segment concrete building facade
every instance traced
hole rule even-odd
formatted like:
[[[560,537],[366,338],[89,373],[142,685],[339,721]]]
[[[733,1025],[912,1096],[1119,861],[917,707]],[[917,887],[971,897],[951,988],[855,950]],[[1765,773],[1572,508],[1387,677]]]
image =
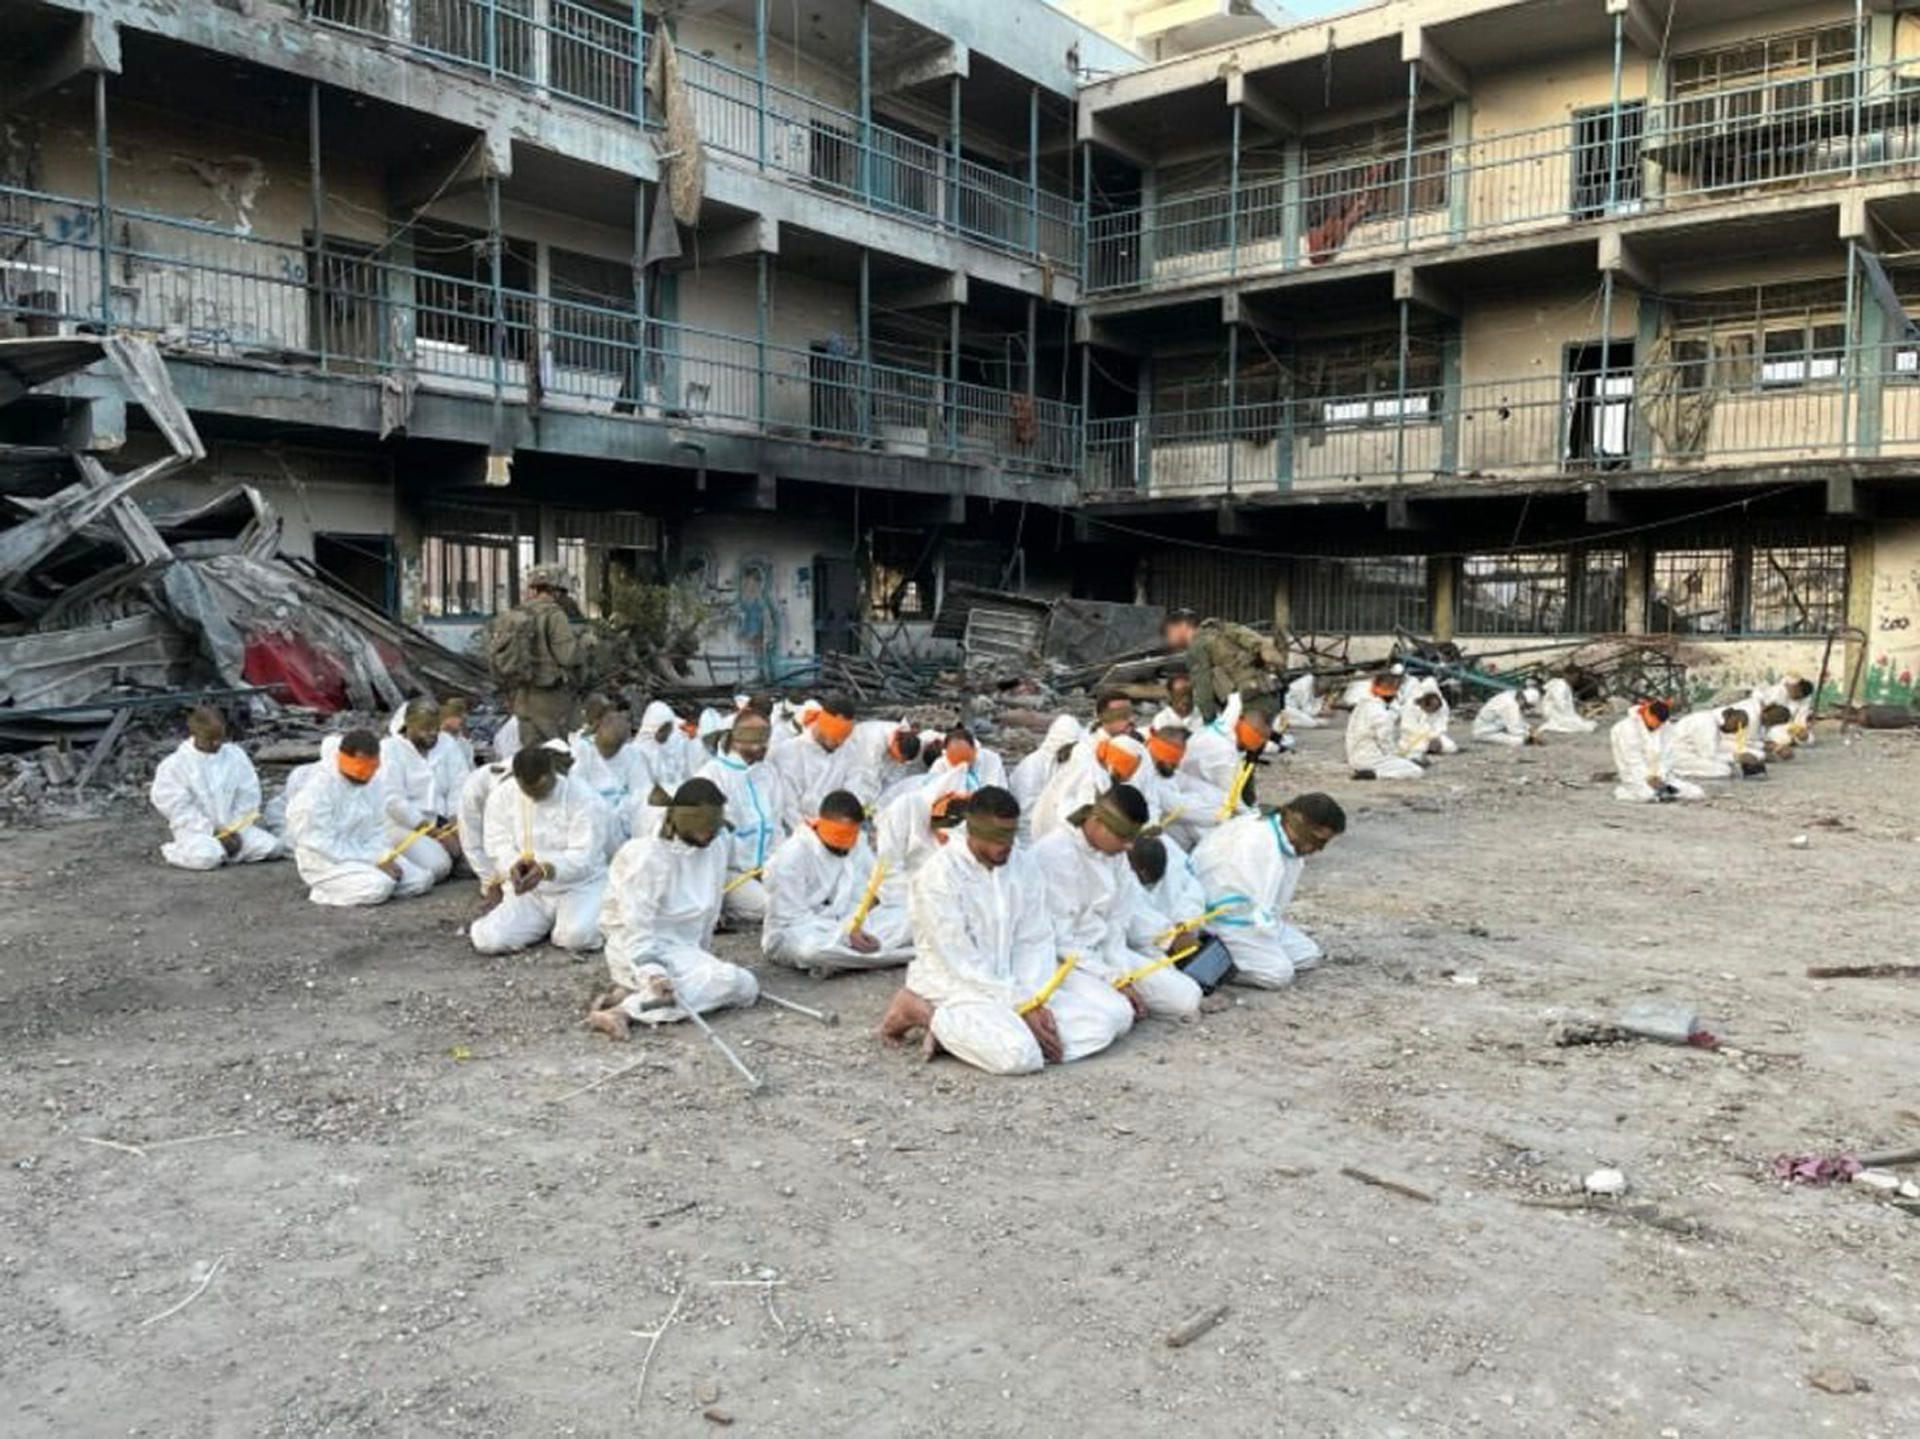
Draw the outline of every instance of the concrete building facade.
[[[692,585],[712,610],[715,680],[804,676],[820,652],[917,632],[952,578],[1173,603],[1386,645],[1396,626],[1473,641],[1552,645],[1617,630],[1680,634],[1710,649],[1728,681],[1817,666],[1833,631],[1869,698],[1907,698],[1920,649],[1919,312],[1920,14],[1903,0],[1391,0],[1319,21],[1274,25],[1271,5],[1080,5],[1131,49],[1043,1],[847,0],[810,9],[746,0],[0,0],[0,332],[131,330],[155,336],[212,452],[175,490],[255,483],[287,517],[287,545],[389,608],[459,639],[505,602],[535,559],[575,567],[591,607],[624,575]],[[7,439],[139,450],[154,443],[112,385],[84,376],[9,414]],[[1143,65],[1139,27],[1173,38]]]
[[[1912,478],[1920,431],[1914,175],[1920,156],[1920,12],[1890,0],[1665,4],[1656,0],[1401,0],[1213,48],[1087,85],[1078,111],[1090,203],[1078,334],[1091,348],[1082,534],[1135,568],[1147,596],[1387,641],[1395,624],[1492,648],[1625,630],[1681,634],[1709,649],[1725,682],[1819,667],[1829,631],[1850,627],[1843,651],[1868,697],[1906,700],[1920,649],[1920,508]]]
[[[286,543],[380,603],[459,639],[517,593],[518,577],[536,559],[575,567],[592,609],[616,574],[698,583],[718,618],[708,648],[741,679],[803,671],[823,644],[856,645],[866,624],[913,625],[933,606],[943,575],[1005,565],[1026,506],[1071,503],[1082,445],[1071,332],[1082,250],[1072,117],[1081,67],[1116,70],[1129,54],[1046,5],[984,6],[926,0],[794,8],[756,0],[159,0],[3,0],[0,20],[0,331],[17,335],[130,329],[156,338],[212,452],[175,490],[255,483],[288,519]],[[9,416],[12,440],[72,437],[98,449],[151,445],[113,386],[85,376]]]

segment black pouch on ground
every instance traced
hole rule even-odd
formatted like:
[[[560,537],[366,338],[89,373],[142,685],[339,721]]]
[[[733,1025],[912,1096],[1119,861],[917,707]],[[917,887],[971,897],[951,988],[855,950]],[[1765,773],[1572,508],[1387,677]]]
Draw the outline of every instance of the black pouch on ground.
[[[1200,986],[1204,993],[1211,994],[1229,979],[1235,970],[1227,947],[1217,936],[1206,934],[1201,938],[1198,950],[1177,966]]]

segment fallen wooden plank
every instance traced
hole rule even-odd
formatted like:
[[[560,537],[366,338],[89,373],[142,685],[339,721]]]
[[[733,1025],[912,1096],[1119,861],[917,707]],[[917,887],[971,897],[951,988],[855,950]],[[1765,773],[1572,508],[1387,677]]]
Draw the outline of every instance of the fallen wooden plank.
[[[1216,1304],[1195,1312],[1166,1334],[1164,1341],[1168,1348],[1182,1348],[1194,1342],[1215,1327],[1228,1314],[1228,1305]]]
[[[1920,964],[1903,964],[1888,963],[1867,965],[1821,966],[1807,967],[1806,977],[1818,979],[1875,978],[1920,978]]]
[[[1383,1177],[1352,1166],[1342,1166],[1340,1174],[1368,1185],[1386,1190],[1414,1200],[1437,1205],[1437,1199],[1431,1194],[1398,1181]]]

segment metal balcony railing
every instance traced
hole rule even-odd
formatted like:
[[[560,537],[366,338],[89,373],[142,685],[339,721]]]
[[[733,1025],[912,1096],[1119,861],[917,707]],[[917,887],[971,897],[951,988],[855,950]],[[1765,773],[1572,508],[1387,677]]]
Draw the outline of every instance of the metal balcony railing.
[[[1694,470],[1826,460],[1920,456],[1920,341],[1753,358],[1653,362],[1609,372],[1471,382],[1452,387],[1261,401],[1089,421],[1083,491],[1091,498],[1203,497],[1465,480],[1494,482],[1554,476],[1602,476],[1612,472]]]
[[[682,51],[678,59],[703,142],[714,151],[814,189],[1002,250],[1045,258],[1063,273],[1077,273],[1082,246],[1078,206],[1069,198],[977,161],[955,157],[947,145],[886,127],[710,58]],[[643,76],[648,40],[633,20],[569,0],[306,0],[309,16],[332,27],[379,38],[423,56],[519,84],[609,114],[646,122]]]
[[[1609,104],[1578,111],[1562,123],[1386,152],[1369,160],[1303,165],[1298,176],[1257,175],[1236,187],[1162,196],[1154,205],[1093,215],[1088,222],[1084,288],[1088,294],[1144,290],[1196,281],[1325,265],[1547,232],[1567,225],[1725,204],[1780,191],[1878,179],[1903,173],[1920,161],[1920,62],[1901,62],[1655,100],[1622,101],[1616,122]]]
[[[601,299],[538,295],[331,246],[323,252],[187,219],[115,206],[104,218],[93,200],[0,186],[0,334],[130,330],[152,334],[169,354],[353,376],[404,374],[424,387],[616,416],[1056,474],[1073,473],[1080,453],[1078,406],[958,381],[938,373],[869,362],[829,345],[800,347],[640,317]]]

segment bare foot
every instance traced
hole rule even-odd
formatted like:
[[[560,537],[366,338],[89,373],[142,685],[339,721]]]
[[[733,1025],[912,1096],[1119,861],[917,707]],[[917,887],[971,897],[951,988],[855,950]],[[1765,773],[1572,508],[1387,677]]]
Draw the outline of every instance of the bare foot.
[[[627,998],[631,991],[624,987],[616,984],[607,990],[595,995],[590,1002],[590,1013],[609,1009],[619,1005]]]
[[[613,1040],[625,1041],[629,1039],[631,1022],[623,1009],[616,1007],[609,1007],[595,1011],[586,1016],[585,1023],[587,1027],[603,1034]]]
[[[654,1010],[672,1008],[677,1002],[672,983],[664,974],[652,973],[643,973],[638,976],[639,982],[629,994],[638,996],[638,1008],[642,1010]]]
[[[916,1031],[926,1031],[928,1042],[931,1043],[930,1023],[933,1012],[931,1005],[915,992],[903,986],[896,991],[880,1023],[879,1034],[885,1044],[896,1047],[904,1043]]]

